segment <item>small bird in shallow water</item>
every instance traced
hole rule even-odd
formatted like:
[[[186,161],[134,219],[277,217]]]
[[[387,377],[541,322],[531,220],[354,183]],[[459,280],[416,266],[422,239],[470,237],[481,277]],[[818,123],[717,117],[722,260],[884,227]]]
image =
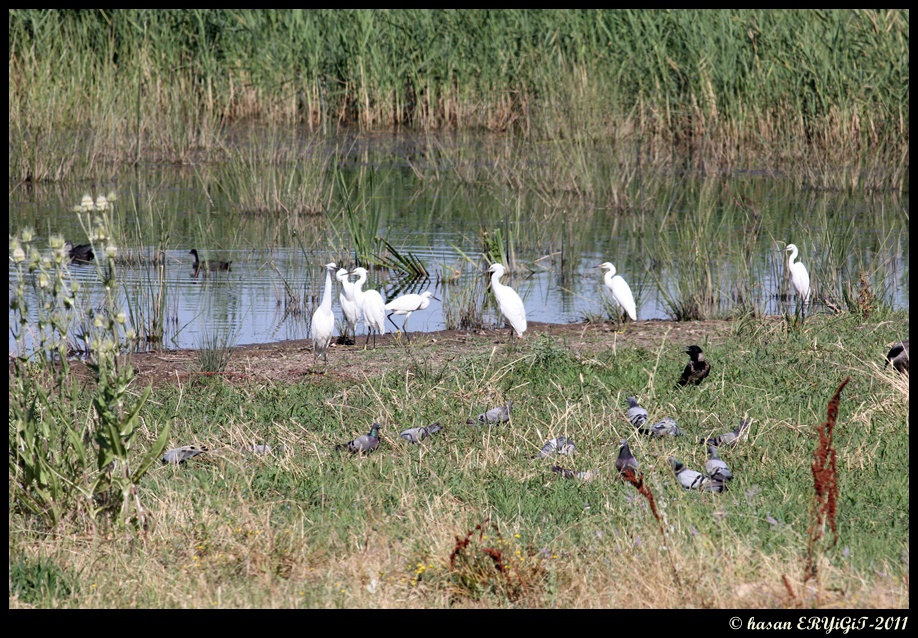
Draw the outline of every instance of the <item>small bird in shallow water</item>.
[[[424,439],[436,432],[440,431],[442,427],[438,421],[427,426],[407,429],[401,432],[399,436],[403,439],[415,444],[417,444]]]
[[[556,452],[562,455],[574,454],[576,448],[573,440],[564,436],[560,436],[549,440],[544,444],[539,453],[534,458],[544,458]]]
[[[616,467],[620,473],[624,472],[626,468],[631,468],[636,473],[639,469],[639,464],[631,452],[627,440],[622,440],[620,443],[620,451],[615,463]]]
[[[179,464],[198,455],[202,454],[209,451],[206,446],[202,446],[198,447],[193,445],[182,446],[166,451],[161,459],[163,464]]]
[[[65,240],[64,245],[71,263],[78,264],[88,264],[94,259],[94,255],[91,244],[85,244],[75,245],[71,242]]]
[[[890,350],[886,356],[886,362],[884,369],[891,363],[896,371],[900,373],[909,373],[909,339],[905,339],[895,344]]]
[[[649,426],[645,424],[637,430],[641,433],[655,438],[667,436],[677,437],[683,434],[682,430],[678,428],[676,421],[670,417],[664,417],[663,419]]]
[[[733,479],[734,477],[726,462],[721,459],[718,454],[717,447],[709,444],[708,448],[709,456],[704,466],[705,471],[713,480],[728,481]]]
[[[738,426],[734,429],[730,431],[720,435],[701,440],[701,443],[711,446],[735,445],[743,434],[749,424],[749,419],[741,419]]]
[[[506,405],[493,408],[475,417],[472,417],[467,420],[468,425],[499,423],[507,422],[510,418],[512,407],[512,402],[508,401]]]
[[[690,356],[690,361],[685,367],[680,379],[677,383],[681,386],[685,386],[689,384],[698,385],[710,373],[710,364],[706,360],[700,347],[696,345],[686,347],[685,352]]]
[[[697,489],[705,491],[718,492],[723,492],[726,488],[726,484],[722,481],[714,479],[699,472],[688,468],[675,457],[668,457],[668,461],[674,472],[680,484],[686,489]]]
[[[378,448],[379,442],[379,432],[382,427],[380,423],[374,421],[370,430],[367,434],[359,436],[348,442],[336,445],[335,450],[341,451],[346,450],[355,454],[362,453],[366,454]]]
[[[629,408],[626,413],[629,420],[635,428],[640,428],[648,418],[648,413],[646,409],[639,405],[636,397],[627,397]]]
[[[553,466],[551,470],[564,478],[572,479],[576,478],[583,481],[588,482],[598,478],[599,474],[596,470],[592,470],[579,471],[570,469],[566,469],[560,466]]]
[[[231,271],[231,261],[204,261],[200,260],[196,249],[191,249],[188,253],[194,257],[193,265],[193,271],[196,276],[200,270],[209,271]]]

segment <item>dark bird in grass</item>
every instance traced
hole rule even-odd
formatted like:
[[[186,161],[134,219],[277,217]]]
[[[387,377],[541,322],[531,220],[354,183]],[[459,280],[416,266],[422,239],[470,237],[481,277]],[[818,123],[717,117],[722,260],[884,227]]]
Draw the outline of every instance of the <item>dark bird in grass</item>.
[[[648,418],[648,413],[646,409],[640,406],[636,398],[637,397],[627,397],[629,407],[626,414],[629,420],[635,428],[640,428]]]
[[[574,441],[566,436],[560,436],[549,440],[544,444],[539,453],[534,458],[544,458],[556,452],[562,455],[569,455],[574,453],[576,449]]]
[[[366,454],[376,449],[379,444],[379,432],[382,427],[380,423],[376,422],[372,424],[370,431],[367,434],[359,436],[350,441],[336,445],[335,450],[342,451],[346,450],[355,454],[361,453]]]
[[[668,461],[673,470],[678,481],[686,489],[696,489],[700,490],[720,493],[726,490],[726,483],[720,480],[714,479],[699,472],[688,468],[675,457],[668,457]]]
[[[631,452],[627,440],[622,440],[620,443],[620,449],[619,454],[614,464],[620,473],[623,473],[627,468],[631,468],[636,474],[639,469],[639,464]]]
[[[208,271],[231,271],[231,261],[200,261],[197,249],[191,249],[188,253],[194,257],[193,265],[192,264],[195,275],[201,270]]]
[[[64,244],[66,250],[69,256],[70,262],[76,264],[88,264],[94,259],[94,255],[91,244],[85,244],[75,245],[71,242],[67,241]]]
[[[649,426],[646,423],[637,430],[641,433],[656,438],[667,436],[677,437],[683,434],[682,430],[678,428],[676,421],[670,417],[666,417],[661,420]]]
[[[718,454],[717,447],[709,444],[708,449],[709,456],[704,466],[705,471],[709,477],[715,480],[724,481],[731,481],[734,477],[726,462],[721,459]]]
[[[558,465],[552,466],[551,470],[564,478],[571,479],[575,478],[587,482],[591,481],[600,476],[598,472],[594,470],[579,471],[571,469],[566,469]]]
[[[468,425],[475,425],[507,422],[510,418],[512,407],[512,402],[508,402],[506,405],[493,408],[475,417],[472,417],[467,420]]]
[[[199,446],[190,445],[188,446],[183,446],[171,449],[165,452],[162,458],[162,464],[180,464],[191,458],[209,451],[206,446]]]
[[[909,373],[909,340],[905,339],[895,344],[890,350],[886,356],[886,361],[885,368],[892,364],[895,370],[900,373]]]
[[[678,383],[679,386],[685,386],[691,384],[698,385],[710,373],[710,364],[706,360],[700,347],[696,345],[691,345],[684,350],[690,358],[690,362],[686,366]]]
[[[438,421],[427,426],[407,429],[401,432],[399,436],[403,439],[415,444],[417,444],[424,439],[436,432],[440,431],[442,427]]]
[[[749,419],[741,419],[738,426],[734,429],[730,431],[720,435],[701,440],[702,443],[708,446],[713,446],[736,445],[739,439],[744,433],[749,424]]]

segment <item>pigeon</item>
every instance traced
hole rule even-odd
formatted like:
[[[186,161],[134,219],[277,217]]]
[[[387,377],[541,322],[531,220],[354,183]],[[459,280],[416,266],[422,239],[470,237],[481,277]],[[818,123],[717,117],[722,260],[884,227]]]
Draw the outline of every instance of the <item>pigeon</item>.
[[[738,426],[733,430],[717,436],[701,440],[701,443],[710,446],[736,445],[739,439],[742,435],[749,424],[749,419],[741,419]]]
[[[627,416],[629,420],[635,428],[640,428],[648,418],[648,414],[647,410],[639,405],[637,400],[634,396],[626,398],[629,404],[629,408],[627,411]]]
[[[900,373],[909,373],[909,339],[905,339],[895,344],[890,350],[886,356],[887,361],[884,367],[885,369],[891,363],[896,371]]]
[[[560,475],[564,478],[572,479],[575,478],[587,482],[591,481],[599,477],[599,472],[595,470],[575,471],[577,470],[567,469],[557,465],[551,467],[552,471]]]
[[[424,439],[436,432],[440,431],[442,427],[438,421],[425,427],[419,427],[407,429],[399,434],[400,438],[415,444],[417,444]]]
[[[468,419],[467,423],[471,425],[498,423],[508,422],[512,408],[512,402],[508,402],[506,405],[493,408],[477,416]]]
[[[708,448],[709,456],[704,466],[705,472],[713,479],[721,481],[731,481],[734,477],[726,463],[718,456],[717,447],[709,444]]]
[[[575,453],[575,444],[573,440],[564,436],[560,436],[549,440],[544,444],[539,453],[539,454],[532,458],[544,458],[555,452],[562,455],[567,455]]]
[[[710,364],[706,361],[702,351],[696,344],[686,347],[685,352],[690,356],[690,361],[685,367],[681,377],[677,384],[682,387],[691,384],[698,385],[710,373]]]
[[[168,450],[163,454],[162,461],[163,464],[179,464],[198,455],[202,454],[209,451],[206,446],[202,446],[198,447],[193,445],[182,446]]]
[[[336,445],[335,449],[339,451],[346,450],[354,454],[371,452],[377,448],[379,444],[379,431],[382,427],[381,423],[376,422],[372,424],[369,434],[359,436],[348,442]]]
[[[639,469],[639,464],[631,452],[627,440],[622,440],[620,443],[620,448],[619,455],[614,463],[620,474],[624,472],[626,468],[631,468],[636,474]]]
[[[638,429],[640,433],[656,438],[667,436],[677,437],[683,434],[682,430],[678,428],[676,421],[670,417],[666,417],[650,426],[644,426]]]
[[[686,489],[697,489],[714,492],[723,492],[726,488],[726,484],[722,481],[717,480],[705,475],[698,471],[689,469],[682,463],[674,457],[668,457],[668,461],[681,485]]]

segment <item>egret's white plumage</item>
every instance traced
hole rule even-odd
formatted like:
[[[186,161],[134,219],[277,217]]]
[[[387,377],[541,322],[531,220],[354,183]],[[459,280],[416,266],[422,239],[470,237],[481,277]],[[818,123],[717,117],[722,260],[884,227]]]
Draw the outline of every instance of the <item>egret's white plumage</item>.
[[[363,291],[362,287],[367,279],[367,270],[359,266],[350,273],[355,275],[359,278],[354,283],[354,292],[357,303],[368,331],[365,346],[369,343],[370,335],[373,334],[374,350],[376,346],[376,334],[385,335],[385,303],[381,295],[378,291],[371,289]]]
[[[601,269],[607,271],[604,276],[604,284],[610,291],[614,299],[624,312],[635,322],[637,315],[635,301],[631,290],[628,284],[620,275],[616,275],[616,270],[613,264],[609,262],[605,262],[598,267]]]
[[[807,269],[802,262],[793,262],[798,255],[798,248],[793,244],[788,244],[785,251],[791,253],[788,259],[788,268],[791,278],[792,283],[798,295],[802,300],[805,305],[809,303],[810,291],[810,279]]]
[[[517,336],[522,337],[527,328],[526,310],[522,300],[513,288],[500,283],[500,278],[505,274],[505,267],[499,263],[495,263],[490,268],[492,289],[498,304],[499,309],[503,317],[512,327]]]
[[[429,306],[431,298],[438,300],[430,291],[426,291],[421,294],[407,294],[396,298],[385,305],[385,309],[391,311],[387,318],[398,331],[398,327],[391,318],[392,314],[399,315],[405,315],[405,318],[402,329],[405,333],[407,339],[409,340],[407,328],[407,322],[412,312],[426,309]]]
[[[351,334],[356,340],[356,329],[360,319],[360,310],[357,304],[354,289],[354,285],[349,279],[349,273],[346,269],[342,268],[336,272],[336,279],[341,283],[342,289],[339,295],[339,302],[345,318],[346,326],[346,334]]]
[[[311,332],[314,348],[314,357],[316,361],[320,355],[327,363],[327,349],[331,341],[334,329],[334,315],[332,309],[331,293],[332,283],[331,276],[336,267],[335,263],[330,263],[325,266],[326,274],[325,285],[321,304],[312,316]]]

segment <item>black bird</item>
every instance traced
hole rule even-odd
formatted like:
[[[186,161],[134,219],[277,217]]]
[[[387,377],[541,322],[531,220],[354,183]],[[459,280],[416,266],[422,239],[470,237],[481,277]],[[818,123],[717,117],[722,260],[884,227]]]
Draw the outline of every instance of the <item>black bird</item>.
[[[700,347],[696,345],[690,345],[685,350],[691,360],[686,366],[677,385],[684,386],[691,384],[698,385],[710,373],[710,365],[706,360]]]
[[[895,344],[885,357],[887,361],[884,367],[885,369],[891,363],[896,371],[900,373],[909,373],[909,340],[905,339]]]
[[[188,253],[194,257],[193,268],[195,276],[200,270],[211,271],[231,271],[231,261],[203,261],[199,260],[197,249],[191,249]]]
[[[64,245],[68,253],[71,263],[78,264],[88,264],[94,259],[94,255],[91,244],[86,244],[74,245],[72,242],[66,241]]]

